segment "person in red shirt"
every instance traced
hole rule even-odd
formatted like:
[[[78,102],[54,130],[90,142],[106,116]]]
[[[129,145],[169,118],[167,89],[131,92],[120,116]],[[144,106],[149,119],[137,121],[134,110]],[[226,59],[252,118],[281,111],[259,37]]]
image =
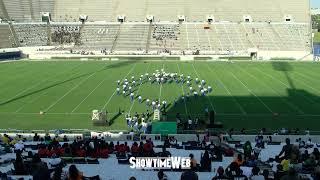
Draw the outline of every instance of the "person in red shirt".
[[[38,150],[38,154],[40,158],[44,158],[47,157],[48,152],[47,148],[43,145],[41,146],[40,146]]]
[[[106,144],[102,144],[101,148],[100,149],[99,156],[102,158],[108,158],[109,156],[109,152],[108,148]]]
[[[114,148],[116,152],[117,151],[118,153],[120,146],[120,144],[118,140],[117,143]]]
[[[147,141],[143,146],[143,151],[145,156],[151,156],[152,155],[153,147],[151,143],[147,140]]]
[[[119,146],[119,150],[116,152],[118,152],[118,156],[122,156],[120,157],[126,156],[126,146],[124,144],[120,144]]]
[[[64,153],[64,149],[59,145],[53,148],[54,151],[54,155],[55,154],[59,156],[62,156]]]
[[[126,152],[130,152],[130,148],[127,144],[127,142],[124,143],[125,148],[124,146]]]
[[[133,156],[138,156],[139,154],[139,147],[137,143],[138,142],[134,142],[131,147],[131,152]]]
[[[79,157],[85,157],[86,155],[86,151],[82,148],[78,148],[76,151],[76,155]]]
[[[47,153],[46,151],[47,155],[47,157],[52,157],[53,154],[55,154],[55,152],[51,145],[49,145],[47,149]]]

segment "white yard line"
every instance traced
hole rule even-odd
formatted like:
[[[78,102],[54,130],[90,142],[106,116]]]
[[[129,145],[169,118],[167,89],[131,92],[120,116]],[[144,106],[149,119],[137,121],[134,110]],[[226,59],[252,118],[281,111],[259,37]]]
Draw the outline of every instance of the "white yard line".
[[[230,91],[220,79],[219,77],[212,69],[208,64],[207,67],[209,70],[210,71],[214,73],[215,73],[215,74],[219,81],[223,86],[223,87],[234,100],[236,104],[237,104],[243,115],[246,115],[247,114],[243,107],[241,105],[237,100],[232,94]]]
[[[189,115],[186,103],[186,101],[184,101],[185,108],[185,112],[187,116]],[[181,89],[182,89],[183,96],[185,96],[185,93],[183,85],[181,85]],[[177,62],[178,72],[180,74],[181,74],[180,67],[178,63]]]
[[[271,108],[266,105],[253,91],[249,88],[238,78],[234,75],[232,71],[230,71],[231,75],[241,83],[245,88],[259,100],[271,113],[275,113],[271,110]]]
[[[38,96],[30,101],[26,103],[22,103],[24,104],[18,108],[15,112],[16,113],[20,111],[27,105],[34,102],[40,98],[44,95],[48,93],[48,91],[46,91],[42,93]],[[82,64],[84,63],[79,63],[81,64],[78,64],[72,68],[70,69],[68,69],[52,77],[47,79],[46,81],[49,79],[58,77],[59,76],[71,70],[73,70]]]
[[[129,116],[131,113],[131,111],[133,107],[136,100],[136,98],[134,98],[134,99],[131,106],[129,110],[129,114],[128,112]],[[140,83],[137,91],[137,95],[139,95],[140,89],[142,84]],[[149,68],[151,63],[149,63],[146,71],[144,74],[148,73]]]
[[[315,91],[320,92],[320,90],[315,88],[310,85],[306,83],[302,80],[303,81],[298,81],[300,82],[311,89],[313,89]],[[308,79],[309,78],[311,77],[308,77],[305,75],[301,73],[297,72],[295,72],[296,74],[302,77],[304,77]]]
[[[80,105],[85,101],[86,101],[89,96],[98,88],[108,79],[108,76],[102,80],[101,81],[88,95],[84,98],[83,99],[71,112],[72,113],[77,110]]]
[[[218,113],[215,115],[230,116],[270,116],[270,114],[266,113],[252,113],[244,115],[245,114],[239,113]],[[48,112],[50,113],[46,113],[42,116],[49,115],[91,115],[91,113],[85,112],[70,113],[66,113],[60,112],[52,113]],[[301,114],[297,115],[287,114],[281,114],[281,116],[288,116],[305,117],[320,117],[320,114]],[[4,114],[21,115],[39,115],[39,113],[31,112],[23,112],[19,113],[9,112],[0,112],[0,114]],[[108,114],[118,114],[118,112],[108,112]]]
[[[249,76],[253,78],[258,82],[267,88],[271,89],[274,92],[279,96],[282,101],[283,102],[292,108],[296,110],[301,114],[305,114],[300,108],[293,104],[289,102],[284,98],[276,91],[270,86],[267,85],[258,79],[250,73],[246,71],[242,70],[242,68],[238,68],[243,72],[244,72],[249,75]]]
[[[267,73],[264,72],[258,68],[256,68],[257,70],[269,77],[276,81],[280,82],[281,84],[285,86],[289,89],[291,89],[291,87],[287,84],[280,80]],[[301,96],[307,100],[312,103],[314,103],[316,102],[302,94],[297,94],[300,96]]]
[[[37,83],[27,88],[22,91],[19,92],[19,93],[3,102],[0,103],[1,104],[9,101],[19,96],[33,88],[36,87],[52,78],[53,77],[49,77],[45,79],[40,81],[40,82]],[[81,62],[78,66],[81,64],[82,64]],[[55,75],[54,77],[56,77]]]
[[[216,113],[217,113],[214,107],[212,102],[208,96],[206,96],[209,101],[212,108],[215,112]],[[201,79],[201,78],[198,73],[196,69],[195,68],[194,64],[192,63],[193,68],[197,76],[197,77]]]
[[[40,95],[28,102],[23,104],[23,105],[18,108],[15,112],[16,113],[20,112],[25,106],[34,102],[39,99],[44,95],[49,92],[47,91],[44,92],[40,94]]]
[[[102,109],[103,111],[105,109],[111,100],[112,98],[116,93],[116,88],[111,96],[110,96],[108,100],[104,105]],[[125,76],[122,80],[123,81],[125,80],[123,79],[127,79],[126,78],[135,68],[137,64],[135,64]]]
[[[93,73],[89,76],[81,81],[67,92],[57,100],[44,110],[46,112],[47,112],[59,102],[66,96],[71,93],[71,92],[77,88],[86,81],[97,73],[99,71],[95,71],[97,72]]]

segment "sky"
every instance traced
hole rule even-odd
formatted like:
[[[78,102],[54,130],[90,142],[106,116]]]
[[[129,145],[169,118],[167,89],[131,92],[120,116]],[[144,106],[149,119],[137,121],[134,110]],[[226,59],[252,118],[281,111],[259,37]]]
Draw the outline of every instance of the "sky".
[[[311,0],[311,7],[314,8],[320,8],[320,0]]]

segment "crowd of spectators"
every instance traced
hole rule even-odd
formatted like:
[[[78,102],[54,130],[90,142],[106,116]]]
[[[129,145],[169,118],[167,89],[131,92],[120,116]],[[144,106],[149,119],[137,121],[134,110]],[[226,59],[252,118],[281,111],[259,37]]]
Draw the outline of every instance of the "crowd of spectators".
[[[52,42],[54,42],[60,44],[68,44],[72,43],[79,44],[81,40],[80,27],[78,26],[56,26],[58,27],[53,27],[51,36]]]
[[[253,143],[248,141],[243,144],[241,151],[223,146],[209,141],[208,136],[204,136],[202,142],[198,137],[198,141],[188,143],[194,147],[200,147],[202,151],[199,163],[193,153],[188,154],[191,160],[191,168],[182,172],[181,179],[198,179],[198,172],[212,172],[212,180],[224,179],[238,179],[265,180],[274,179],[289,180],[304,179],[306,173],[316,180],[320,179],[320,153],[315,143],[310,139],[304,141],[300,138],[293,143],[288,138],[280,151],[275,157],[270,157],[268,161],[262,162],[260,158],[260,152],[267,147],[270,141],[269,137],[266,141],[262,135],[258,135]],[[1,147],[0,152],[5,153],[10,152],[11,149],[15,152],[16,156],[13,162],[13,174],[18,175],[32,175],[33,179],[83,179],[87,178],[83,173],[79,171],[75,165],[67,166],[63,159],[67,157],[82,157],[95,159],[100,158],[109,158],[109,154],[115,154],[118,159],[128,159],[132,156],[137,157],[170,157],[172,152],[167,148],[178,148],[179,144],[174,137],[168,137],[164,140],[161,152],[156,152],[154,148],[156,147],[151,139],[146,139],[145,141],[135,142],[129,145],[127,142],[107,142],[100,136],[88,139],[83,139],[79,137],[71,141],[65,136],[61,138],[57,136],[54,137],[47,134],[43,138],[36,134],[33,136],[33,142],[37,142],[37,151],[31,151],[26,149],[24,143],[25,139],[19,135],[13,138],[5,134],[1,138]],[[223,161],[223,157],[235,157],[233,161],[225,169],[221,166],[216,169],[212,168],[212,163]],[[167,174],[163,171],[159,171],[157,175],[159,179],[167,179]],[[89,177],[95,179],[99,179],[99,176]],[[42,159],[50,159],[46,162]],[[276,166],[276,170],[271,169]]]

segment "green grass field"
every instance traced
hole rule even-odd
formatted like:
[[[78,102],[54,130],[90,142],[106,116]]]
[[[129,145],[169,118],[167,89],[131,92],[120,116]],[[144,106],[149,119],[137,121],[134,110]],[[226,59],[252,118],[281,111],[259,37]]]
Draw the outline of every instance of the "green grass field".
[[[128,97],[118,96],[115,91],[117,86],[116,81],[147,73],[151,73],[158,69],[163,69],[167,72],[176,72],[196,78],[205,79],[213,88],[213,92],[206,97],[200,97],[195,100],[192,96],[189,101],[179,101],[178,105],[174,106],[173,101],[189,91],[186,86],[174,83],[159,85],[144,84],[135,88],[135,92],[145,98],[166,100],[170,104],[168,108],[169,120],[175,120],[175,114],[179,112],[184,115],[202,115],[205,107],[213,108],[217,112],[216,121],[222,122],[225,128],[237,128],[255,129],[263,127],[273,129],[284,127],[293,128],[320,130],[320,64],[308,62],[243,62],[237,61],[231,62],[203,62],[151,61],[147,62],[130,60],[132,61],[57,61],[45,62],[25,61],[9,63],[0,63],[0,118],[1,128],[28,129],[86,129],[109,130],[127,130],[126,123],[123,115],[115,118],[110,127],[97,127],[92,125],[91,118],[91,111],[95,109],[107,109],[110,119],[118,112],[119,108],[127,112],[145,112],[147,108],[145,103],[140,104],[137,100],[131,103]],[[45,111],[45,115],[40,115],[39,111]]]

